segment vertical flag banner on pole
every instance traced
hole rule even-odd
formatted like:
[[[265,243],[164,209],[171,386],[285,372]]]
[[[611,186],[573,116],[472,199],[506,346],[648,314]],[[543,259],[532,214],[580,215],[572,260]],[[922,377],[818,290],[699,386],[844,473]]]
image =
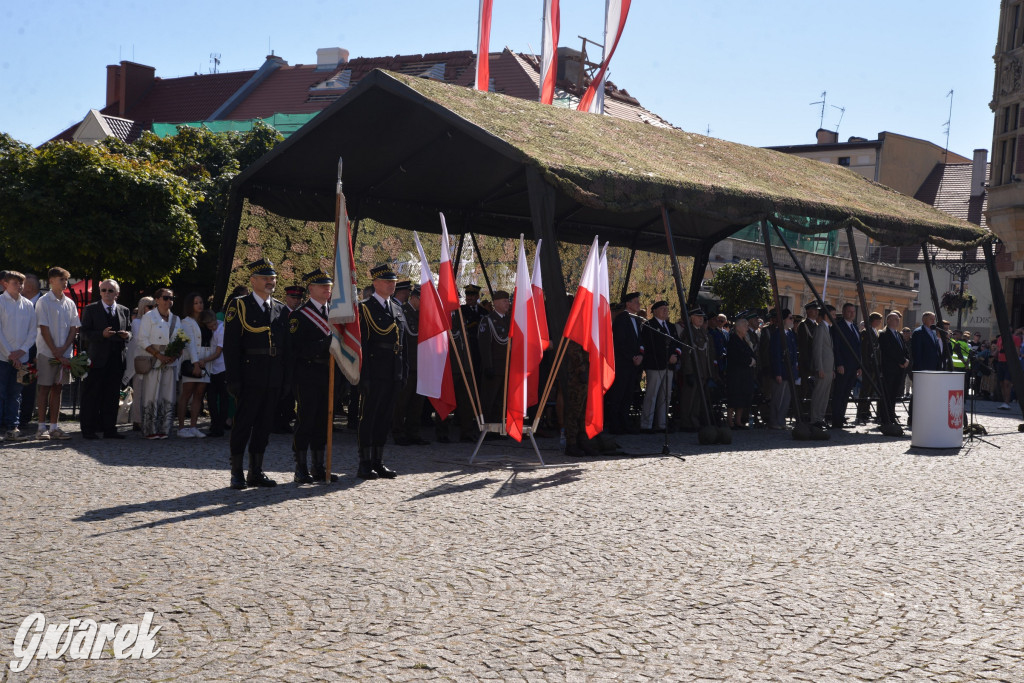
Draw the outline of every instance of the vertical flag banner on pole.
[[[441,212],[440,217],[442,229],[441,240],[441,248],[438,283],[438,293],[447,318],[450,322],[450,314],[459,308],[459,298],[455,276],[450,256],[449,238],[444,215]]]
[[[414,232],[414,238],[421,261],[419,328],[417,348],[417,393],[428,398],[436,410],[439,418],[443,421],[455,407],[455,392],[448,350],[449,346],[448,332],[450,323],[434,284],[430,267],[419,239],[418,233]]]
[[[553,100],[557,75],[557,54],[560,26],[560,17],[559,0],[544,0],[544,8],[542,46],[540,104],[552,104]]]
[[[361,336],[356,306],[356,296],[357,286],[354,257],[351,240],[351,234],[344,195],[342,191],[341,168],[340,159],[337,186],[338,207],[335,262],[334,266],[336,283],[332,293],[328,318],[334,329],[330,351],[339,367],[351,384],[358,384],[362,357]]]
[[[610,308],[609,279],[607,260],[608,243],[607,242],[601,252],[599,283],[599,303],[598,307],[600,328],[599,332],[602,373],[601,377],[603,393],[609,390],[614,380],[615,372],[615,363],[612,336],[612,318]]]
[[[521,235],[509,339],[509,355],[506,412],[506,433],[515,440],[522,441],[524,420],[528,406],[536,403],[536,387],[542,353],[539,330],[533,300],[533,290],[528,270],[523,239]],[[532,377],[533,393],[531,404],[530,387]]]
[[[546,308],[544,300],[541,268],[540,263],[540,256],[542,244],[542,240],[538,240],[533,267],[532,278],[533,303],[535,307],[542,346],[542,349],[546,351],[550,346],[550,337],[546,313]]]
[[[491,23],[492,5],[493,0],[480,0],[478,22],[477,58],[476,75],[476,89],[485,92],[489,91],[489,43]]]
[[[606,0],[606,16],[604,57],[597,73],[582,97],[576,110],[594,113],[603,113],[603,101],[604,83],[607,73],[608,67],[622,34],[632,0]],[[595,98],[598,92],[602,93],[599,102],[600,110],[594,111]]]

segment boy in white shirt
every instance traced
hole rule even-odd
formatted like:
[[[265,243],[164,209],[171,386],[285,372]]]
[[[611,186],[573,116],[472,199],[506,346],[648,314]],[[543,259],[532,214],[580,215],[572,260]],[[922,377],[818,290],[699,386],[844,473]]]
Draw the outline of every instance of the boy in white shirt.
[[[36,334],[36,320],[34,308],[27,298],[21,296],[25,279],[22,273],[15,271],[5,271],[3,278],[4,291],[0,296],[0,440],[19,441],[26,438],[19,429],[22,385],[17,381],[17,373],[28,361],[29,352]]]
[[[38,331],[36,340],[37,354],[37,385],[38,437],[42,439],[67,439],[71,437],[58,427],[63,384],[70,381],[69,366],[73,351],[72,347],[80,326],[76,304],[64,295],[70,273],[61,267],[52,267],[47,274],[50,290],[36,302],[36,316]],[[46,420],[47,407],[49,407],[49,426]],[[60,363],[52,363],[53,358]]]

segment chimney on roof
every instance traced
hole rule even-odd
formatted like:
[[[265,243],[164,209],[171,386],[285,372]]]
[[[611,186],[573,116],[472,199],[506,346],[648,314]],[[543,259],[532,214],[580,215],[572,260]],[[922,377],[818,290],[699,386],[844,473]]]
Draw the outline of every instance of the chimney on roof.
[[[975,197],[983,195],[985,191],[985,184],[987,181],[987,157],[988,151],[985,149],[975,149],[973,158],[971,188],[971,197]]]
[[[155,80],[155,68],[122,59],[119,65],[107,65],[106,107],[117,103],[117,116],[124,117],[130,108],[143,97]]]
[[[317,49],[317,62],[316,71],[334,70],[340,65],[348,62],[349,56],[349,51],[343,48],[336,47],[324,48]]]
[[[816,136],[817,144],[829,144],[838,142],[838,134],[836,131],[832,131],[820,128],[816,132]]]

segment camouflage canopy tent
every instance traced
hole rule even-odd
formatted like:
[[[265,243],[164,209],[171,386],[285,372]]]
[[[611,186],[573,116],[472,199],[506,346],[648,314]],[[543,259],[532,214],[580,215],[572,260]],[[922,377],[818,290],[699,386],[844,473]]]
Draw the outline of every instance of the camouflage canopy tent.
[[[964,249],[990,240],[989,232],[861,177],[845,168],[676,130],[589,114],[377,70],[236,179],[221,254],[216,298],[223,299],[232,267],[241,260],[236,250],[245,206],[297,221],[333,222],[337,162],[344,158],[344,186],[350,217],[428,233],[440,232],[438,210],[446,214],[450,231],[512,238],[522,233],[550,244],[589,244],[595,235],[631,252],[677,253],[692,258],[691,297],[702,276],[711,245],[760,219],[804,233],[828,232],[850,224],[887,245],[932,243],[948,249]],[[576,284],[565,275],[557,248],[541,250],[545,286],[559,292]],[[549,309],[553,324],[567,314],[560,296]],[[662,208],[671,227],[671,246],[666,238]]]

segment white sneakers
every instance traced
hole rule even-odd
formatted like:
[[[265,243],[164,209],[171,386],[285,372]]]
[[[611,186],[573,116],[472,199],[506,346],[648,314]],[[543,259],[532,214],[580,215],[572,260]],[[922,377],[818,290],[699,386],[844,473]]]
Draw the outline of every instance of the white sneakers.
[[[197,428],[189,427],[178,429],[177,434],[178,438],[206,438],[206,434],[202,432]]]
[[[1010,410],[1010,406],[1005,402],[998,406],[998,409],[1003,410]]]

